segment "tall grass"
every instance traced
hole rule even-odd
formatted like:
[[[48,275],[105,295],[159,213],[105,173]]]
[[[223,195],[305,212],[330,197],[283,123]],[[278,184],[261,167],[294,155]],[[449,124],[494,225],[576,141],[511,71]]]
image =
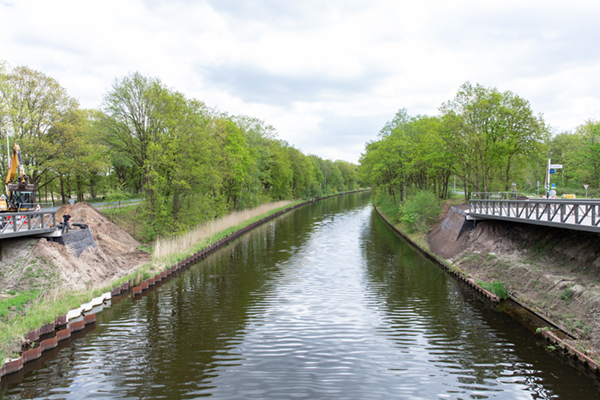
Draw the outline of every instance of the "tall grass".
[[[272,211],[284,208],[293,202],[289,200],[285,200],[273,203],[266,203],[254,208],[235,212],[201,225],[182,235],[168,238],[159,238],[155,241],[152,262],[153,266],[158,266],[167,264],[175,257],[182,254],[191,253],[195,250],[205,247],[216,234],[226,231],[233,227],[240,225],[255,219]]]

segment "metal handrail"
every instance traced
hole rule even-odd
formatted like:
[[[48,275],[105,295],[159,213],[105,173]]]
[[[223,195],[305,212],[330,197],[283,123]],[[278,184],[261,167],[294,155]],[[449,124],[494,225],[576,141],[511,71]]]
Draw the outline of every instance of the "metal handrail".
[[[31,212],[9,213],[4,213],[0,214],[0,234],[49,229],[56,226],[55,217],[55,211],[33,211]]]
[[[600,200],[578,199],[536,199],[523,200],[469,200],[469,213],[471,217],[509,220],[517,222],[529,223],[600,232]]]

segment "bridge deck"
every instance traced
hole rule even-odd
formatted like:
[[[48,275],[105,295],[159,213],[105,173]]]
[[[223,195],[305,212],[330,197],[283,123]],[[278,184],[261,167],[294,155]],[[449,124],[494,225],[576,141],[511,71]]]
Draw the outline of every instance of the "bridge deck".
[[[60,232],[56,229],[55,215],[55,211],[36,211],[32,212],[8,213],[0,213],[0,240],[17,237],[30,236],[44,236],[49,237],[56,236],[60,236]]]
[[[477,220],[493,219],[570,229],[580,230],[600,233],[600,201],[594,200],[531,199],[527,200],[470,200],[468,219]]]

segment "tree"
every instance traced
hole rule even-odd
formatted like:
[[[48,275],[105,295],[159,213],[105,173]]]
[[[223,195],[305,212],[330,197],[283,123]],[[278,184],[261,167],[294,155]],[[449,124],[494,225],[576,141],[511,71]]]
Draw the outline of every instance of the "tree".
[[[454,99],[445,103],[440,107],[446,126],[444,138],[449,149],[458,160],[452,171],[471,184],[479,191],[488,191],[493,186],[502,187],[507,191],[514,174],[515,164],[532,154],[547,140],[548,132],[541,116],[534,115],[528,102],[509,91],[501,93],[495,88],[486,88],[478,84],[474,86],[467,82],[461,86]]]
[[[63,158],[60,146],[49,134],[50,130],[59,124],[63,125],[67,124],[70,117],[78,108],[78,102],[69,96],[56,80],[40,72],[24,66],[20,66],[9,70],[5,70],[2,76],[0,87],[1,102],[4,108],[3,121],[1,128],[3,137],[11,137],[19,144],[23,151],[23,160],[27,173],[31,178],[31,182],[37,185],[39,189],[50,182],[40,183],[42,176],[48,176],[47,172],[55,159]],[[0,157],[7,153],[5,148],[0,153]],[[0,147],[5,145],[3,140]],[[8,165],[5,161],[2,165]]]
[[[575,130],[577,132],[582,141],[578,157],[581,161],[584,172],[582,175],[589,183],[593,184],[596,188],[600,188],[600,123],[593,120],[587,120]]]
[[[136,170],[141,171],[142,182],[150,219],[149,232],[151,236],[163,230],[176,231],[180,212],[187,197],[196,190],[200,190],[200,182],[207,176],[214,174],[204,168],[209,162],[209,152],[214,143],[208,132],[208,120],[204,104],[195,100],[188,100],[180,93],[169,89],[158,80],[145,77],[138,73],[134,73],[114,83],[111,91],[105,95],[103,106],[103,115],[98,125],[103,134],[105,142],[112,150],[124,156],[124,161],[130,160]]]
[[[334,162],[340,171],[342,178],[342,182],[343,190],[352,190],[356,189],[357,183],[357,175],[356,166],[346,161],[341,160],[337,160]]]

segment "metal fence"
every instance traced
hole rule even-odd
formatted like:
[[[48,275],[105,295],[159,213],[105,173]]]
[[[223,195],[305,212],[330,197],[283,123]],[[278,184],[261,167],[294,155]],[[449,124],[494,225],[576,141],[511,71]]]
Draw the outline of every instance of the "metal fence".
[[[477,200],[471,199],[469,203],[469,215],[471,219],[496,219],[550,226],[572,229],[600,232],[600,201],[594,200],[556,199],[502,200]]]

